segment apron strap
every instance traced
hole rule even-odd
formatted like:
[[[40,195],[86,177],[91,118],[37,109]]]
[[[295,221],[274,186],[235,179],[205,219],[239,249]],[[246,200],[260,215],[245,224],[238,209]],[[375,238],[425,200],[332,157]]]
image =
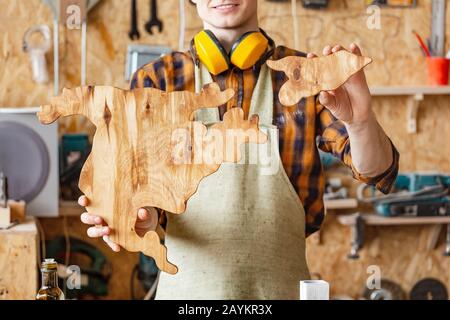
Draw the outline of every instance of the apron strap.
[[[265,63],[261,67],[261,68],[257,83],[253,93],[250,106],[249,117],[255,114],[259,116],[260,125],[271,126],[273,123],[273,94],[272,79],[270,70]],[[195,65],[195,90],[197,94],[199,94],[204,85],[214,82],[211,75],[205,66],[201,62],[199,66]],[[206,109],[200,109],[195,112],[195,120],[203,122],[205,124],[215,123],[220,121],[219,108],[208,108]]]
[[[250,106],[249,117],[255,114],[259,116],[260,124],[262,125],[271,126],[273,123],[273,90],[271,73],[269,69],[266,64],[262,64],[261,68],[257,83],[253,92]]]
[[[203,108],[195,111],[194,117],[195,121],[201,121],[206,125],[216,123],[220,121],[219,108]],[[200,62],[199,66],[195,65],[195,90],[196,94],[200,94],[201,91],[204,85],[209,84],[213,82],[213,80],[209,72],[205,66]]]

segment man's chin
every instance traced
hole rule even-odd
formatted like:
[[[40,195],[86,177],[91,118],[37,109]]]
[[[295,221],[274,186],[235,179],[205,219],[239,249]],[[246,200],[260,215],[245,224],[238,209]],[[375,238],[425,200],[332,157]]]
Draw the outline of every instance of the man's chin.
[[[219,22],[221,21],[213,21],[213,22],[209,24],[218,29],[235,29],[239,28],[242,24],[241,22],[227,21]]]

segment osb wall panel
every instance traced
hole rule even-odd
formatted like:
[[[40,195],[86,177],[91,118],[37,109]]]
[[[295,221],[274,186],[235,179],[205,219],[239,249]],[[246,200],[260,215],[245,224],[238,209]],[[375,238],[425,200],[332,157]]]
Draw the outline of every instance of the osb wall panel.
[[[406,128],[407,110],[405,98],[395,97],[377,98],[373,99],[373,106],[380,122],[385,130],[393,140],[401,155],[401,171],[413,171],[417,170],[430,171],[442,171],[450,174],[450,144],[448,138],[450,135],[450,127],[449,123],[450,115],[450,96],[425,96],[425,100],[420,105],[418,115],[418,134],[406,134]]]
[[[303,9],[298,1],[298,42],[300,51],[320,53],[326,44],[341,44],[345,46],[354,41],[362,47],[364,53],[375,60],[367,69],[367,75],[370,85],[420,85],[426,83],[426,67],[425,60],[411,31],[418,30],[424,38],[429,35],[431,10],[430,1],[418,0],[418,7],[410,9],[386,8],[381,9],[381,29],[369,30],[366,25],[367,17],[364,1],[356,0],[330,1],[330,8],[319,12]],[[339,225],[331,214],[326,220],[322,235],[323,241],[320,246],[312,239],[308,241],[308,257],[311,270],[331,282],[332,294],[344,294],[357,297],[365,283],[367,265],[376,264],[381,267],[383,275],[400,283],[408,291],[415,282],[426,276],[435,276],[450,286],[449,260],[441,256],[443,238],[441,234],[440,247],[430,252],[421,249],[429,231],[428,227],[367,228],[367,248],[361,252],[361,259],[357,261],[346,260],[350,241],[350,230]],[[425,97],[419,112],[418,133],[414,135],[406,134],[406,97],[378,97],[373,99],[374,110],[379,120],[401,153],[401,171],[430,170],[450,172],[450,145],[446,140],[450,135],[448,122],[450,118],[449,97]],[[23,34],[29,26],[42,23],[52,26],[50,10],[38,0],[0,0],[0,106],[23,106],[38,105],[47,101],[52,92],[52,84],[38,86],[31,82],[27,56],[21,51]],[[89,15],[88,40],[88,68],[87,79],[90,84],[106,84],[125,88],[129,85],[123,78],[127,45],[131,43],[127,36],[129,29],[129,3],[121,0],[102,0]],[[143,27],[149,16],[149,1],[138,1],[140,13],[139,22],[142,37],[140,43],[167,45],[178,50],[178,0],[158,1],[159,13],[165,24],[163,33],[151,36],[146,33]],[[260,24],[279,44],[294,47],[294,40],[290,4],[260,1]],[[60,30],[61,71],[61,86],[73,87],[80,83],[80,31]],[[111,293],[113,298],[129,298],[127,284],[131,271],[137,256],[125,253],[115,255],[105,250],[116,268],[119,279],[113,281]],[[186,2],[186,38],[184,42],[186,49],[191,38],[202,26],[194,8]],[[82,119],[61,121],[62,133],[80,130],[92,132],[92,128]],[[63,231],[58,219],[44,222],[44,228],[53,234]],[[85,228],[74,220],[70,229],[71,234],[85,239]],[[48,55],[50,74],[52,71],[52,51]],[[450,25],[447,25],[447,41],[450,34]],[[100,240],[87,240],[100,245]]]
[[[34,300],[38,288],[37,253],[37,230],[33,231],[30,226],[29,230],[20,231],[15,233],[3,230],[0,234],[0,300]]]

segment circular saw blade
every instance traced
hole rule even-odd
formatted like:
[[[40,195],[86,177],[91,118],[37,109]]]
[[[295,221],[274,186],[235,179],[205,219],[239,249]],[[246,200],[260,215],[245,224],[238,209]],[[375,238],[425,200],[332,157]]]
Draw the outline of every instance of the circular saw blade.
[[[8,179],[8,194],[11,199],[22,200],[29,202],[33,200],[41,191],[45,185],[49,176],[50,164],[48,149],[39,134],[27,126],[14,122],[4,121],[0,121],[0,169]]]
[[[381,279],[380,284],[380,288],[370,289],[366,287],[363,293],[363,297],[368,300],[406,300],[406,294],[399,284],[387,279]]]
[[[448,292],[446,286],[440,281],[436,279],[432,278],[425,278],[416,283],[412,289],[410,293],[410,300],[448,300]]]

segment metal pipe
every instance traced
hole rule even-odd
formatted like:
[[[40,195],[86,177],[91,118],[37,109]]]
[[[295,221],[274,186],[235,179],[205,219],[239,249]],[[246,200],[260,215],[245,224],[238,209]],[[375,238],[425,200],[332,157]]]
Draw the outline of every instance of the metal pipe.
[[[58,96],[59,94],[59,23],[58,19],[59,20],[57,16],[55,16],[54,23],[54,75],[54,96]]]
[[[87,21],[86,23],[87,16],[86,18],[83,22],[81,27],[82,31],[82,37],[81,42],[82,40],[81,53],[81,86],[85,86],[86,85],[87,55]]]
[[[185,0],[179,0],[179,43],[178,45],[179,51],[184,51],[185,33],[186,23],[185,4]]]

